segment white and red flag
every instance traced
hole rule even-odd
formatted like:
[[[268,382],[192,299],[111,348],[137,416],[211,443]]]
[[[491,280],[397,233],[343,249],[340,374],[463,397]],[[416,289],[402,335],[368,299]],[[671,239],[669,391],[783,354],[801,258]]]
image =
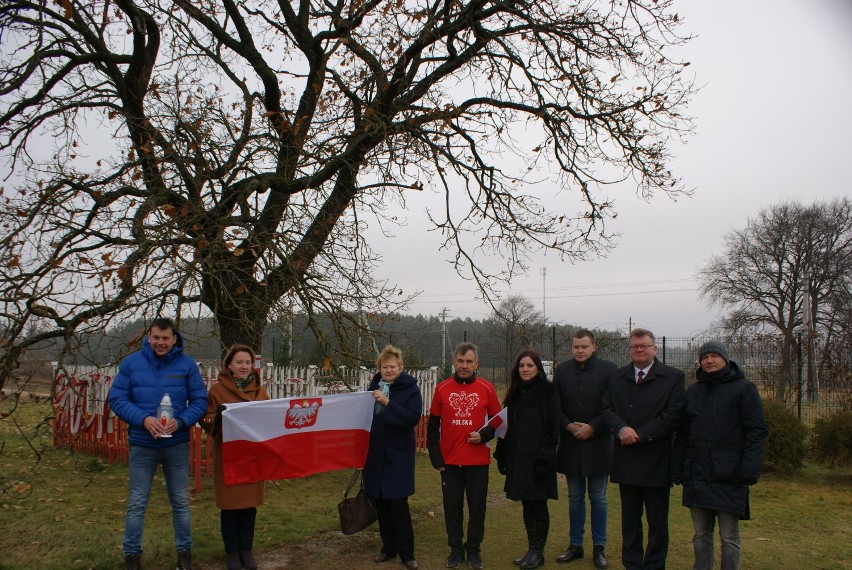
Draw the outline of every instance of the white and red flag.
[[[365,463],[375,400],[369,391],[316,397],[301,397],[229,404],[222,415],[223,441],[222,455],[225,484],[238,484],[269,480],[297,478],[317,473],[347,468],[362,468]]]
[[[489,418],[483,427],[489,426],[495,430],[495,437],[505,438],[508,426],[507,408],[503,408],[498,414]]]

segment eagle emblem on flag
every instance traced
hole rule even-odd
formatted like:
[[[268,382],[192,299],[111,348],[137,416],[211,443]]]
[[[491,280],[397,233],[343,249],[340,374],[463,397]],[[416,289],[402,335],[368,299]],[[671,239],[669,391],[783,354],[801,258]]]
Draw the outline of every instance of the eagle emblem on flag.
[[[290,406],[285,415],[285,428],[290,429],[297,429],[311,426],[315,424],[318,416],[319,409],[322,405],[322,398],[306,398],[304,399],[295,399],[290,401]]]

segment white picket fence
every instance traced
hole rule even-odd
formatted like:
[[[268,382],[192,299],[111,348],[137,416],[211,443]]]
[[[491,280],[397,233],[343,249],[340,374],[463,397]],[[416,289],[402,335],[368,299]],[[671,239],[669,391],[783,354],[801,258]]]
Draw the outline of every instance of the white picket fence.
[[[351,368],[342,366],[336,369],[326,369],[313,365],[305,367],[275,367],[270,363],[259,366],[262,383],[272,399],[303,396],[312,397],[328,394],[366,390],[376,371],[363,367]],[[62,401],[57,402],[60,406],[71,405],[85,409],[88,414],[97,415],[103,411],[109,388],[117,370],[117,366],[61,366],[53,362],[54,378],[57,382],[56,393]],[[441,379],[438,374],[438,367],[405,371],[417,379],[423,398],[423,414],[428,413],[435,387]],[[216,382],[221,365],[217,362],[198,362],[199,369],[208,389]],[[76,402],[79,397],[85,401]]]

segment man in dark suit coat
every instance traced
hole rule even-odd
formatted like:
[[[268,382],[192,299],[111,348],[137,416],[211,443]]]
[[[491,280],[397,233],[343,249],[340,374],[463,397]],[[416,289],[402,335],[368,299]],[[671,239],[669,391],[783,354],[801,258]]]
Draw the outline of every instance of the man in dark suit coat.
[[[685,393],[683,372],[665,365],[656,359],[657,350],[653,333],[644,329],[634,329],[629,336],[631,363],[615,371],[610,378],[608,391],[603,400],[603,413],[606,423],[615,436],[611,480],[619,485],[622,508],[622,562],[626,570],[660,570],[665,568],[668,548],[668,521],[673,435],[680,421]],[[643,549],[643,508],[648,524],[648,547]]]
[[[587,490],[591,509],[591,531],[593,543],[593,559],[595,567],[601,569],[608,566],[604,550],[607,539],[607,500],[606,496],[613,446],[612,436],[601,415],[601,403],[607,388],[610,375],[618,367],[615,363],[598,358],[596,354],[597,346],[592,332],[582,329],[574,333],[572,340],[572,358],[560,364],[555,370],[554,381],[559,396],[561,412],[560,420],[561,434],[556,471],[565,474],[569,492],[569,546],[556,560],[562,564],[584,557],[583,543],[586,515],[585,499]]]

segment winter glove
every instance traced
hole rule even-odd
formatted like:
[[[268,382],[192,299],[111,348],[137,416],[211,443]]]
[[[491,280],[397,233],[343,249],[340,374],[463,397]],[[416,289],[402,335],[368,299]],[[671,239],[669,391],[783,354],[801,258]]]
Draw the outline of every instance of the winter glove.
[[[498,438],[496,442],[495,450],[493,454],[494,459],[496,460],[498,471],[501,474],[506,475],[507,471],[507,465],[505,459],[505,443],[503,439]]]
[[[742,483],[749,486],[753,485],[757,483],[757,478],[755,477],[742,477]]]
[[[216,414],[213,421],[213,426],[215,430],[220,430],[222,426],[222,412],[226,409],[225,405],[219,404],[216,409]]]

